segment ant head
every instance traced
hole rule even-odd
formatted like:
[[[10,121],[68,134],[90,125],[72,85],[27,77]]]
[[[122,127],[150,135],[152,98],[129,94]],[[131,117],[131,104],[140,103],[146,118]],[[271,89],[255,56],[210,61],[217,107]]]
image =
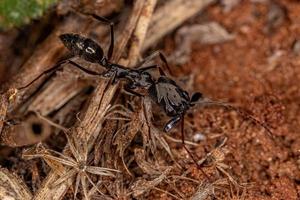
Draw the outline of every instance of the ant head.
[[[190,101],[191,106],[194,106],[197,101],[203,97],[203,94],[199,92],[197,92],[193,94]]]
[[[71,34],[61,34],[59,37],[66,47],[67,45],[67,44],[72,42],[72,39],[75,35]],[[71,36],[73,35],[73,37]]]
[[[94,41],[88,38],[83,37],[77,34],[72,34],[66,33],[68,34],[63,34],[59,36],[64,45],[69,49],[74,56],[80,56],[87,61],[94,63],[98,63],[103,59],[104,53],[101,47]]]

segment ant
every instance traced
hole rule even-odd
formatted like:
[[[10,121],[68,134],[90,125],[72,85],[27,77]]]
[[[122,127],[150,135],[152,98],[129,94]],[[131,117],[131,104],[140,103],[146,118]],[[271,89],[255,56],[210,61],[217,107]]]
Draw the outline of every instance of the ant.
[[[221,102],[212,101],[203,97],[202,93],[196,92],[190,96],[187,91],[181,88],[175,81],[168,77],[158,65],[154,65],[143,67],[144,64],[149,60],[158,55],[168,69],[170,71],[167,61],[163,54],[160,52],[153,53],[132,69],[113,63],[110,61],[113,54],[114,44],[114,24],[107,19],[94,14],[87,14],[94,18],[109,25],[110,27],[110,43],[107,55],[104,55],[104,51],[100,45],[92,39],[84,37],[78,34],[68,33],[58,36],[66,48],[67,47],[73,56],[78,56],[89,62],[99,64],[107,70],[102,73],[89,70],[70,60],[64,60],[53,67],[45,71],[27,85],[17,89],[23,89],[29,86],[43,75],[56,70],[66,63],[69,63],[88,74],[98,76],[111,78],[111,84],[115,84],[117,80],[125,80],[124,90],[136,96],[145,96],[135,91],[138,89],[142,89],[146,90],[146,95],[150,96],[153,101],[163,109],[167,116],[171,117],[164,127],[164,131],[168,132],[181,121],[181,136],[182,144],[197,166],[208,179],[209,179],[208,175],[204,172],[185,144],[184,135],[184,116],[189,109],[197,104],[204,106],[209,105],[217,105],[232,109],[245,116],[266,129],[271,134],[272,132],[261,122],[252,117],[252,116],[242,112],[238,109],[234,107]],[[154,69],[159,69],[160,76],[156,81],[148,71]]]
[[[158,51],[153,53],[132,69],[110,62],[113,53],[114,43],[114,24],[107,19],[94,14],[89,14],[94,18],[110,25],[110,44],[107,56],[104,55],[104,52],[100,45],[92,39],[81,36],[78,34],[68,33],[60,35],[59,38],[68,49],[73,56],[78,56],[89,62],[99,64],[107,70],[102,73],[94,72],[83,67],[71,60],[63,60],[53,67],[47,70],[25,86],[18,88],[20,90],[26,88],[38,79],[43,75],[56,70],[66,63],[69,63],[88,74],[112,78],[112,84],[116,83],[116,80],[125,79],[127,82],[124,87],[126,91],[137,96],[144,96],[134,91],[134,89],[146,89],[149,95],[157,104],[161,106],[168,116],[173,117],[165,126],[164,130],[167,132],[173,128],[182,117],[187,110],[203,95],[197,92],[190,98],[187,92],[178,86],[175,81],[167,77],[158,65],[153,65],[145,67],[142,67],[147,61],[158,55],[170,72],[170,70],[166,58],[162,53]],[[161,76],[160,76],[156,82],[147,71],[158,67]]]

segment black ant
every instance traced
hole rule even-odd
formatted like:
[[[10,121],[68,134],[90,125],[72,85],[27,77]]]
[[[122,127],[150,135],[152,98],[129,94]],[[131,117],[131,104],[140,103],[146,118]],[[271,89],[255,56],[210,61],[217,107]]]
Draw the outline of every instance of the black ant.
[[[162,69],[157,65],[142,67],[147,61],[158,55],[170,72],[170,70],[166,59],[161,52],[154,53],[145,59],[134,68],[132,69],[110,62],[110,60],[113,54],[114,42],[114,24],[105,18],[92,14],[88,14],[96,19],[110,25],[110,44],[107,56],[104,55],[104,51],[98,43],[91,39],[78,35],[79,34],[68,33],[60,35],[59,37],[64,44],[74,56],[78,56],[89,62],[99,64],[107,70],[102,73],[89,70],[70,60],[66,60],[61,62],[44,72],[24,87],[18,89],[22,89],[26,88],[43,75],[56,70],[64,64],[69,63],[90,75],[93,75],[111,78],[111,83],[114,84],[118,80],[125,80],[126,82],[124,89],[131,94],[138,96],[144,96],[134,90],[137,89],[144,89],[147,91],[147,95],[151,97],[153,101],[161,107],[167,115],[171,118],[164,127],[164,131],[168,132],[181,121],[181,138],[183,147],[184,147],[196,164],[206,177],[209,178],[194,158],[186,146],[184,141],[184,115],[190,108],[197,104],[204,105],[217,105],[232,109],[245,116],[266,129],[270,133],[272,132],[262,123],[246,113],[242,113],[239,109],[224,103],[212,101],[205,99],[201,93],[197,92],[190,96],[187,91],[183,90],[175,81],[165,75]],[[154,69],[159,69],[160,76],[156,81],[148,71]]]

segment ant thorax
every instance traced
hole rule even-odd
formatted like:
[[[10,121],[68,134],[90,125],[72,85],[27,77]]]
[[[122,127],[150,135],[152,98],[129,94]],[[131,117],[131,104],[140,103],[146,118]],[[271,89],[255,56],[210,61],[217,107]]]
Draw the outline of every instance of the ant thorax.
[[[145,72],[141,72],[138,70],[131,70],[126,76],[126,78],[132,83],[128,85],[133,89],[136,88],[147,89],[147,90],[155,83],[152,78],[152,77],[149,73]]]
[[[152,87],[150,93],[152,92],[154,96],[157,103],[162,106],[165,111],[167,115],[172,116],[180,115],[185,113],[190,107],[190,99],[187,92],[182,89],[172,80],[162,75]]]

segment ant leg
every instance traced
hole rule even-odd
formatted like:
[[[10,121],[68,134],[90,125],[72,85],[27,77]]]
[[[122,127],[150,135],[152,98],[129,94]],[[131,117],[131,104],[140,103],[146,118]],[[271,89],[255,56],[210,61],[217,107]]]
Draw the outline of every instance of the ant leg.
[[[137,66],[137,70],[138,69],[144,65],[144,64],[150,60],[152,60],[154,57],[159,56],[161,60],[162,62],[163,60],[163,62],[167,68],[169,73],[172,75],[172,73],[168,64],[166,57],[159,51],[156,51],[154,52],[141,61]]]
[[[159,68],[159,72],[161,76],[166,76],[165,72],[159,67],[158,70]]]
[[[128,84],[127,83],[124,87],[124,90],[129,93],[135,96],[141,97],[144,96],[134,91],[130,88]]]
[[[58,70],[58,69],[63,67],[63,64],[69,63],[83,71],[88,74],[93,75],[100,75],[102,74],[86,69],[78,64],[70,60],[65,60],[63,61],[62,61],[57,64],[53,67],[47,70],[46,70],[40,74],[40,75],[24,86],[17,88],[18,90],[22,90],[26,88],[32,84],[44,75],[51,73],[52,73]]]
[[[150,65],[152,66],[141,67],[137,69],[142,72],[144,71],[147,71],[153,69],[157,69],[158,67],[158,65]]]
[[[153,69],[158,69],[161,76],[166,76],[166,75],[162,69],[157,65],[150,65],[152,66],[148,66],[139,68],[137,69],[142,72],[145,71]]]
[[[32,84],[44,75],[48,74],[49,73],[53,72],[57,70],[61,67],[62,67],[63,64],[67,63],[68,60],[63,60],[65,61],[62,61],[58,63],[53,67],[49,69],[48,69],[43,72],[37,77],[30,82],[24,86],[17,88],[19,90],[25,89],[26,88]]]
[[[164,128],[165,133],[166,132],[169,132],[178,122],[181,118],[181,116],[176,116],[169,121],[167,123]]]
[[[181,136],[182,144],[184,148],[192,159],[196,165],[197,167],[208,180],[211,181],[210,177],[205,172],[202,168],[197,162],[193,155],[190,151],[186,146],[185,144],[184,129],[184,116],[182,116],[181,125]]]
[[[88,74],[92,75],[96,75],[100,76],[103,74],[101,73],[100,73],[90,70],[87,69],[74,62],[70,60],[68,60],[68,64],[69,63],[83,71]]]
[[[112,76],[111,81],[112,86],[113,85],[116,84],[116,74],[115,72]]]
[[[8,119],[3,121],[3,123],[9,125],[7,126],[12,126],[20,124],[20,123],[23,121],[18,118],[14,118],[12,119]]]
[[[227,103],[216,101],[211,100],[207,98],[202,98],[202,100],[197,102],[193,102],[193,105],[208,106],[219,106],[223,107],[227,109],[236,111],[240,116],[251,121],[255,124],[260,126],[266,130],[267,134],[273,141],[276,144],[275,138],[272,131],[270,129],[265,123],[258,120],[250,114],[247,113],[242,110]]]

